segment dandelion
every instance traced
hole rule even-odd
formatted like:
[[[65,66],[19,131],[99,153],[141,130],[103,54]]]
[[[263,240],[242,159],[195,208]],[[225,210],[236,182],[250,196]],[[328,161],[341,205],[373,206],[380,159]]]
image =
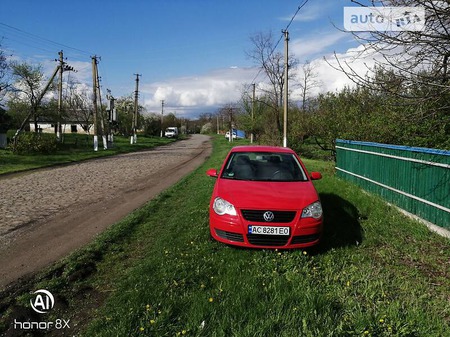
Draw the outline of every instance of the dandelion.
[[[183,335],[184,335],[188,332],[186,330],[182,330],[181,333]]]
[[[379,321],[380,323],[384,323],[384,319],[382,317]]]
[[[142,327],[140,327],[140,331],[144,331],[144,328]]]
[[[203,284],[201,284],[200,288],[204,289],[206,286]]]
[[[347,287],[351,286],[350,285],[350,281],[347,281],[346,284]]]
[[[364,335],[369,335],[369,331],[367,330],[365,330],[364,333]]]
[[[307,251],[303,251],[303,255],[307,256],[306,255],[308,254]]]
[[[152,325],[156,323],[155,320],[151,319],[153,320],[150,320],[150,324],[152,324]]]
[[[211,296],[208,301],[209,301],[211,304],[214,300]]]
[[[149,311],[150,310],[150,306],[148,303],[146,306],[146,311]]]

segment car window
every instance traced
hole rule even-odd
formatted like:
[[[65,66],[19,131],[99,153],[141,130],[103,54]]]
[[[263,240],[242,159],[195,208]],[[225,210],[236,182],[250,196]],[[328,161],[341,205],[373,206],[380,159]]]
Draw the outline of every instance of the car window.
[[[245,180],[268,181],[306,181],[307,178],[305,173],[297,159],[293,154],[285,153],[257,152],[234,152],[229,158],[226,164],[221,177],[228,179]]]

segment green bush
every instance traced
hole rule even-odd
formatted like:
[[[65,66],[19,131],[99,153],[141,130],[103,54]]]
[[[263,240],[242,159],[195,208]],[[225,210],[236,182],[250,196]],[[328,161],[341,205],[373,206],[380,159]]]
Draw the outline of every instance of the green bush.
[[[57,142],[54,134],[30,133],[22,133],[17,139],[15,143],[11,143],[9,147],[14,153],[19,154],[48,154],[55,153],[57,149]]]

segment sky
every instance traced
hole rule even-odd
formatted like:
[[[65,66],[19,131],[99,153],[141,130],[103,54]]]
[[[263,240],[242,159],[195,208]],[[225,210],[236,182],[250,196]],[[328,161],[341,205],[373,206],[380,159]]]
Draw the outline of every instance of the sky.
[[[135,74],[141,74],[139,85],[139,103],[145,106],[148,112],[161,113],[161,100],[165,101],[164,112],[191,118],[203,113],[213,113],[226,104],[237,102],[245,90],[249,90],[251,83],[256,83],[258,89],[263,87],[265,79],[258,67],[247,55],[252,48],[251,37],[261,33],[266,34],[271,33],[275,44],[304,0],[86,0],[71,1],[35,0],[3,0],[0,10],[0,46],[11,59],[41,65],[48,78],[57,64],[58,52],[62,49],[67,63],[75,68],[77,72],[64,72],[65,80],[69,77],[92,87],[91,56],[99,56],[98,68],[103,92],[110,89],[113,96],[117,98],[133,94],[135,87]],[[333,70],[324,58],[333,63],[334,53],[346,60],[359,48],[351,34],[343,32],[343,7],[352,5],[349,0],[309,0],[298,12],[289,27],[289,52],[302,64],[309,62],[314,65],[320,85],[314,89],[315,93],[338,90],[351,83],[343,73]],[[293,84],[290,95],[292,101],[299,97],[298,88]],[[283,52],[284,43],[281,39],[276,51]]]

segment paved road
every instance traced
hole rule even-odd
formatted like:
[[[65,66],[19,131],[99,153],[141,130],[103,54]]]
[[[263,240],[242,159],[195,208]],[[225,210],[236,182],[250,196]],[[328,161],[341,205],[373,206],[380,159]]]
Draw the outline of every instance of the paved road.
[[[155,196],[201,164],[210,153],[211,149],[209,138],[203,135],[193,135],[190,139],[177,142],[151,150],[92,160],[67,166],[42,170],[0,178],[0,289],[22,276],[38,271],[47,265],[59,259],[88,242],[97,234]]]

